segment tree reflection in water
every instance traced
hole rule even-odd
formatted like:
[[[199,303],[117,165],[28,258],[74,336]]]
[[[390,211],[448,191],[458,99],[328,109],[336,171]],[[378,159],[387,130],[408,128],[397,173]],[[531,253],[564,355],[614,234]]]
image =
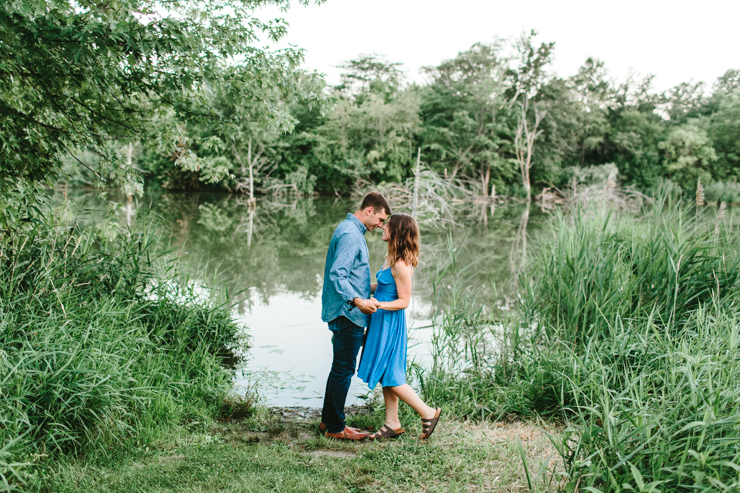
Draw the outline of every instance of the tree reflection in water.
[[[262,198],[251,206],[246,196],[204,193],[149,193],[132,204],[133,211],[121,205],[116,219],[124,229],[128,217],[135,221],[152,216],[161,226],[162,238],[179,246],[186,264],[192,267],[192,279],[207,284],[216,278],[235,298],[237,315],[255,338],[249,351],[251,371],[293,372],[305,388],[292,394],[292,399],[310,398],[309,405],[320,405],[317,395],[323,391],[323,364],[330,365],[331,357],[321,352],[330,349],[326,327],[320,320],[320,300],[326,251],[335,227],[357,208],[357,200],[334,198]],[[527,255],[512,256],[512,251],[526,250],[526,228],[533,229],[527,207],[472,203],[458,209],[455,223],[422,221],[422,257],[414,276],[414,294],[410,315],[410,327],[428,326],[431,318],[444,309],[445,297],[435,296],[431,280],[452,262],[450,248],[454,249],[456,269],[465,269],[465,283],[475,290],[477,299],[489,306],[500,305],[514,271]],[[80,222],[95,225],[106,221],[106,204],[93,192],[68,191],[69,200],[76,204]],[[381,267],[386,249],[379,230],[366,234],[373,274]],[[431,334],[418,331],[421,344],[411,349],[410,354],[423,352],[424,338],[431,339]],[[279,405],[294,405],[298,400],[272,400]],[[281,355],[269,349],[276,344],[285,350]],[[304,353],[315,363],[298,361]],[[281,387],[273,393],[277,396],[285,395],[285,388]],[[314,339],[328,348],[310,346]],[[54,201],[64,200],[61,192]]]

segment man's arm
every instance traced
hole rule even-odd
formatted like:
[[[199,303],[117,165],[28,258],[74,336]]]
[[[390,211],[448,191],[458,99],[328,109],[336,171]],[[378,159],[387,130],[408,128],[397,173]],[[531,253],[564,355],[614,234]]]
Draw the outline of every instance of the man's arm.
[[[329,271],[329,280],[336,291],[346,303],[356,306],[365,314],[376,312],[375,304],[369,302],[361,297],[355,290],[350,283],[348,278],[355,259],[359,252],[360,248],[360,243],[349,234],[344,234],[337,239],[335,247],[336,256]]]

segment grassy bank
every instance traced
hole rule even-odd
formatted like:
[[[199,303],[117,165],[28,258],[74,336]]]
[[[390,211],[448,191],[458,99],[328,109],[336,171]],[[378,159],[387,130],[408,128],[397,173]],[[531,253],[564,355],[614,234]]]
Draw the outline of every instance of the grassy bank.
[[[543,428],[527,423],[510,423],[470,422],[447,419],[430,442],[420,442],[416,439],[421,430],[417,417],[404,423],[409,433],[395,441],[351,443],[328,440],[317,433],[319,419],[318,412],[306,419],[287,418],[273,410],[263,409],[248,419],[220,423],[215,426],[186,431],[182,429],[147,444],[120,449],[115,456],[58,462],[36,486],[38,491],[119,493],[138,492],[252,492],[275,491],[300,493],[310,491],[326,493],[386,491],[391,492],[425,491],[454,492],[489,491],[511,492],[528,491],[530,481],[535,491],[554,492],[559,485],[552,477],[541,473],[545,468],[554,466],[557,455]],[[351,424],[364,427],[382,424],[382,413],[349,417]]]
[[[202,301],[165,259],[151,256],[158,247],[144,231],[108,244],[88,235],[50,227],[3,243],[0,307],[2,311],[2,416],[0,463],[10,483],[35,491],[141,491],[410,491],[421,490],[458,491],[737,491],[740,487],[740,324],[740,252],[736,227],[713,209],[678,209],[658,204],[636,213],[583,210],[552,216],[551,234],[540,237],[519,277],[505,304],[485,298],[496,289],[483,289],[471,280],[476,274],[453,261],[432,277],[437,314],[431,367],[412,366],[412,376],[428,401],[445,407],[446,424],[429,444],[417,444],[418,421],[404,406],[402,419],[410,435],[390,444],[347,444],[328,441],[314,433],[319,419],[287,424],[263,411],[245,420],[214,423],[230,387],[231,373],[221,364],[237,333],[223,305]],[[552,442],[538,429],[535,454],[512,438],[496,435],[502,417],[546,418]],[[350,423],[368,429],[382,424],[382,408],[366,415],[353,417]]]
[[[518,308],[514,314],[483,312],[473,306],[446,315],[448,336],[440,347],[450,347],[466,365],[463,373],[454,373],[441,364],[417,373],[429,400],[450,402],[464,415],[498,417],[506,414],[551,416],[568,423],[558,446],[570,490],[609,491],[736,491],[740,486],[740,416],[737,410],[740,399],[740,339],[738,303],[739,271],[737,233],[725,227],[725,221],[711,212],[670,210],[659,204],[638,214],[612,214],[602,209],[553,217],[552,236],[541,239],[537,255],[519,279]]]
[[[202,300],[166,257],[152,235],[145,230],[119,236],[113,242],[99,240],[93,232],[81,232],[72,227],[40,223],[32,229],[0,238],[0,447],[0,490],[23,488],[51,462],[78,455],[103,454],[133,440],[143,440],[154,432],[178,424],[208,419],[218,413],[231,386],[231,372],[222,364],[237,336],[237,327],[231,320],[228,307],[215,300]]]

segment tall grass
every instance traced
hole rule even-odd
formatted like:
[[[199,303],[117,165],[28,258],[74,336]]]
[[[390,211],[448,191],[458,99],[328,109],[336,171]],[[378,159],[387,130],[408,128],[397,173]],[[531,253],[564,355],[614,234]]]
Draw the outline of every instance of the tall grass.
[[[166,257],[152,235],[143,229],[109,242],[98,242],[92,234],[50,224],[38,224],[29,233],[0,239],[0,447],[1,483],[22,486],[25,467],[62,454],[78,453],[98,444],[116,443],[150,427],[160,427],[213,415],[231,385],[231,372],[222,364],[237,337],[237,328],[223,302],[201,300]]]
[[[536,321],[545,336],[582,347],[588,342],[603,335],[619,319],[652,317],[655,322],[674,331],[679,330],[691,312],[714,297],[735,301],[740,271],[735,251],[726,247],[731,238],[715,236],[715,222],[678,210],[666,210],[658,206],[642,217],[626,214],[615,215],[605,211],[594,213],[580,210],[571,215],[560,215],[553,220],[553,238],[548,238],[531,270],[533,285],[524,307],[527,318]]]
[[[690,208],[685,212],[660,202],[639,214],[612,214],[601,208],[553,216],[550,236],[540,237],[538,253],[521,277],[518,291],[519,309],[512,315],[483,308],[484,320],[477,323],[477,331],[494,342],[466,362],[463,372],[454,373],[440,364],[420,374],[426,396],[470,415],[497,417],[505,415],[548,415],[564,421],[567,427],[557,445],[565,465],[567,490],[609,491],[740,491],[740,345],[739,313],[740,265],[736,232],[730,231],[713,215]],[[439,333],[454,331],[454,325],[441,316]],[[473,337],[446,337],[451,345]]]
[[[710,202],[719,203],[723,201],[729,203],[740,204],[740,183],[736,182],[728,182],[716,181],[709,184],[705,188],[706,197]]]

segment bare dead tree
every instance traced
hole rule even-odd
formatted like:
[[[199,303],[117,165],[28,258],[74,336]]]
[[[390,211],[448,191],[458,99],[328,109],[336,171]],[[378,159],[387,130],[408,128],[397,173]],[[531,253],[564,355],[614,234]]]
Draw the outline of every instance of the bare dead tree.
[[[419,146],[418,150],[416,166],[414,174],[413,196],[412,207],[412,215],[415,219],[417,216],[418,209],[419,187],[419,176],[421,172],[420,159],[420,154],[421,150]]]
[[[520,223],[515,236],[514,242],[512,243],[509,260],[512,275],[515,275],[525,268],[527,256],[527,230],[530,211],[530,203],[528,202],[524,211],[520,219]]]
[[[126,221],[129,228],[131,227],[131,220],[133,213],[133,206],[132,202],[133,202],[131,190],[128,190],[127,196],[126,215]],[[131,141],[128,146],[127,157],[127,166],[130,170],[132,163],[133,144]],[[130,235],[130,231],[127,231],[127,235]],[[65,199],[66,197],[66,188],[65,190]]]
[[[248,178],[242,178],[238,179],[235,188],[237,192],[244,193],[248,193],[249,200],[249,204],[254,205],[256,201],[255,194],[255,175],[260,173],[265,174],[267,178],[273,170],[266,170],[268,162],[266,157],[262,155],[261,150],[253,154],[252,149],[252,139],[250,138],[248,142],[248,148],[246,164],[237,149],[235,142],[232,142],[232,151],[235,157],[241,166],[239,174],[243,177],[248,174]]]
[[[516,157],[520,167],[523,183],[527,196],[527,202],[531,202],[531,193],[530,170],[532,166],[532,158],[534,150],[534,144],[536,139],[543,131],[538,129],[539,125],[546,115],[546,111],[540,111],[535,103],[535,118],[534,125],[530,128],[527,117],[529,100],[525,95],[524,104],[520,104],[521,108],[521,115],[515,139],[515,145]]]

